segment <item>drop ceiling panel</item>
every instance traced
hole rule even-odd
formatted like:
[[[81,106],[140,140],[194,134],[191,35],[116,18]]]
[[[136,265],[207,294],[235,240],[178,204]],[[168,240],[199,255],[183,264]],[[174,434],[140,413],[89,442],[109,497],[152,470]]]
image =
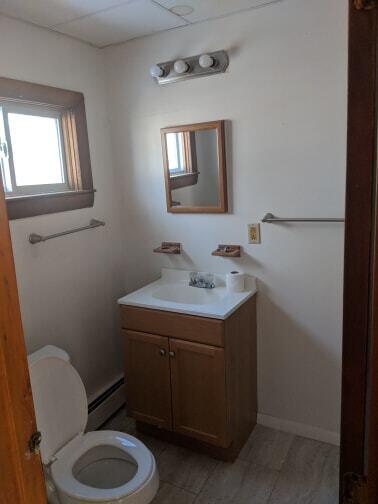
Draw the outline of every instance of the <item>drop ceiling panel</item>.
[[[44,27],[50,28],[65,34],[70,35],[99,47],[103,47],[110,44],[124,42],[131,39],[184,25],[231,14],[236,12],[277,2],[282,0],[0,0],[0,14],[20,19]],[[173,7],[181,7],[180,11],[185,13],[180,16],[170,11]]]
[[[171,13],[160,6],[147,0],[135,0],[130,3],[111,9],[56,26],[54,29],[61,32],[81,39],[100,47],[146,35],[184,25],[187,24],[185,20]]]
[[[101,10],[110,8],[127,2],[129,0],[0,0],[0,13],[9,16],[24,20],[45,27],[50,27]]]
[[[187,20],[192,23],[230,14],[250,8],[268,4],[279,0],[154,0],[167,9],[170,9],[176,6],[187,6],[193,8],[193,13],[182,16]]]

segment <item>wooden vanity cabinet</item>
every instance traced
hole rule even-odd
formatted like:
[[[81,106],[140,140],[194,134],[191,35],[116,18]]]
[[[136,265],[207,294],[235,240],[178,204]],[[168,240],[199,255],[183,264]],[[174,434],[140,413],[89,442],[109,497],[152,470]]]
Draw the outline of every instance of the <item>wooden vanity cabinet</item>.
[[[125,353],[126,400],[128,415],[136,419],[138,427],[152,434],[163,436],[170,440],[185,443],[226,460],[234,460],[256,423],[257,368],[256,357],[256,295],[248,300],[225,321],[121,305],[121,313]]]
[[[209,443],[225,447],[229,446],[230,442],[227,406],[227,397],[225,381],[225,362],[223,349],[191,342],[171,339],[170,346],[173,356],[171,360],[171,375],[173,424],[174,431]]]
[[[168,429],[172,428],[171,386],[168,338],[144,333],[125,330],[124,334],[125,346],[125,367],[127,371],[127,377],[126,381],[128,414],[135,419]]]

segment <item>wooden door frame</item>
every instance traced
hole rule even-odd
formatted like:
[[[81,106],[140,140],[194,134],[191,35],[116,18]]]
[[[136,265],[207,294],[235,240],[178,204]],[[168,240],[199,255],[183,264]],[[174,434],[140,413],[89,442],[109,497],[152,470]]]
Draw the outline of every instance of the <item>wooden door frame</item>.
[[[349,0],[349,66],[347,176],[346,207],[344,294],[342,400],[340,473],[341,503],[376,502],[376,480],[371,463],[376,457],[378,406],[371,401],[378,401],[377,384],[369,379],[373,370],[377,371],[377,351],[374,330],[378,313],[373,301],[378,293],[378,284],[375,273],[378,263],[377,251],[375,245],[376,207],[377,91],[377,0]]]
[[[8,218],[2,185],[0,182],[0,413],[0,502],[16,504],[46,504],[46,495],[41,461],[38,454],[32,454],[29,449],[29,439],[36,430],[36,426],[21,319],[15,271]]]

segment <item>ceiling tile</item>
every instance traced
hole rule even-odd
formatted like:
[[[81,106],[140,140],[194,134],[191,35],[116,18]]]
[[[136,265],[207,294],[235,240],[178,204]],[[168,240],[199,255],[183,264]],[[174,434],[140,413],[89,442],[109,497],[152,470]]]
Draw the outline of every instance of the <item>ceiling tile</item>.
[[[127,4],[55,27],[57,31],[73,36],[91,43],[99,47],[103,47],[110,44],[126,41],[130,39],[184,25],[187,22],[148,0],[138,0]]]
[[[41,26],[50,27],[54,25],[73,20],[73,19],[122,4],[132,0],[0,0],[0,13],[30,22],[34,23]]]
[[[154,0],[165,8],[170,9],[176,6],[186,6],[194,8],[193,13],[183,16],[187,20],[190,22],[196,22],[230,14],[250,8],[273,3],[280,0]]]

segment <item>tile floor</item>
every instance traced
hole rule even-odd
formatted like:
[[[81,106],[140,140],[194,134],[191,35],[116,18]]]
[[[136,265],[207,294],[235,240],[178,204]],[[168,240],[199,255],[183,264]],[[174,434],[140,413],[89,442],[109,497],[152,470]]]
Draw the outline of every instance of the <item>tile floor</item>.
[[[140,438],[153,453],[157,461],[161,482],[159,491],[152,504],[336,504],[338,500],[338,483],[339,449],[334,446],[296,436],[261,426],[257,426],[235,462],[231,464],[218,461],[211,458],[161,441],[144,435],[136,434],[134,421],[126,416],[126,410],[122,409],[102,427],[127,432]]]

